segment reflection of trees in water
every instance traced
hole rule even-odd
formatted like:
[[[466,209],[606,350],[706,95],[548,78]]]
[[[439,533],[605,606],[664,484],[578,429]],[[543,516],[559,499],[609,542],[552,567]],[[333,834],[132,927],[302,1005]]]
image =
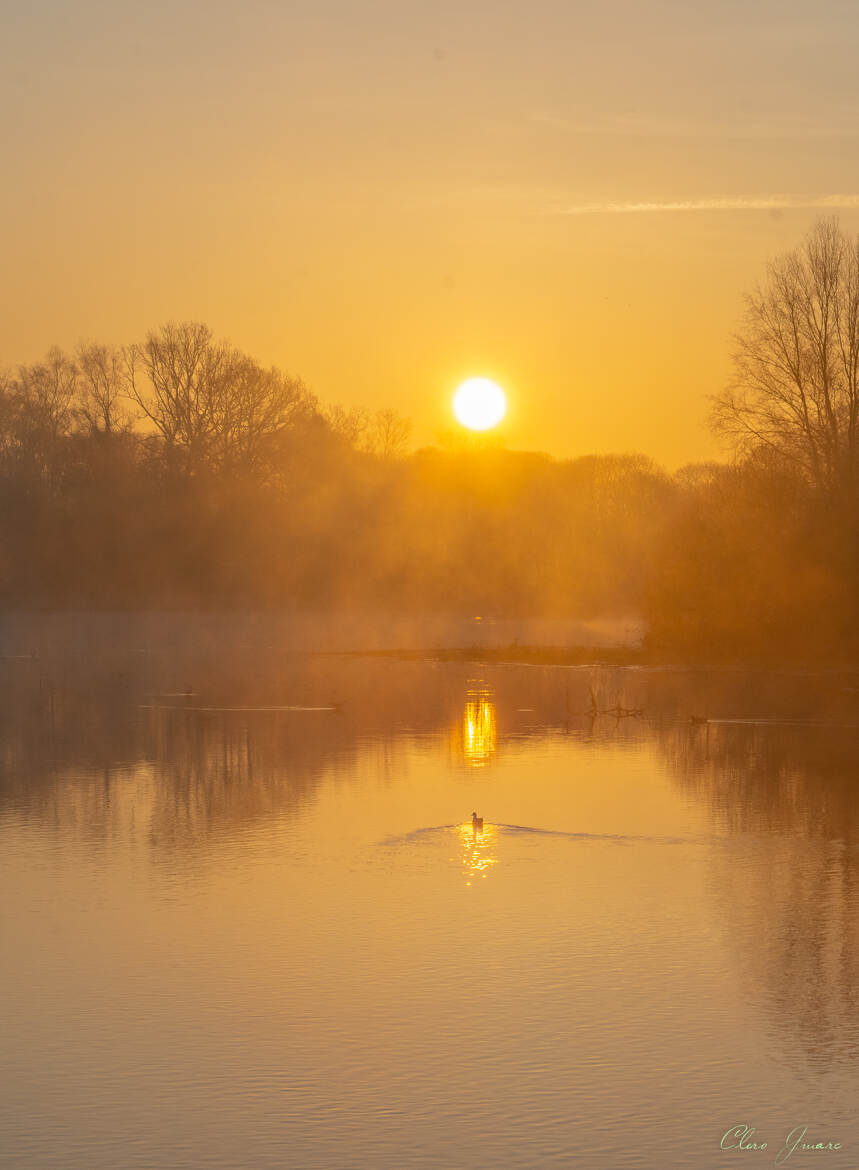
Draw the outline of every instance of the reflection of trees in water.
[[[79,645],[70,653],[0,665],[0,806],[95,842],[132,834],[162,849],[187,849],[268,819],[295,814],[313,800],[324,780],[344,781],[356,773],[358,760],[373,753],[373,775],[395,784],[407,745],[426,746],[460,737],[473,698],[473,664],[383,661],[291,655],[209,645],[155,654],[97,646],[86,654]],[[586,713],[593,687],[608,701],[626,700],[637,688],[614,672],[501,669],[492,682],[493,699],[479,723],[471,748],[489,767],[499,741],[526,741],[566,732],[585,738],[597,735],[631,747],[644,733],[638,721],[591,720]],[[288,704],[336,707],[333,711],[290,712],[186,709],[260,707]],[[463,745],[459,743],[453,762],[461,762]]]
[[[196,854],[274,820],[298,816],[316,800],[322,783],[349,783],[372,752],[372,775],[395,785],[411,744],[436,749],[462,733],[474,665],[317,658],[211,648],[147,656],[116,652],[0,663],[0,812],[14,812],[100,848],[112,842],[142,844],[155,859]],[[763,998],[776,1024],[816,1063],[859,1057],[859,825],[854,780],[859,762],[859,738],[854,727],[690,723],[691,713],[702,718],[828,718],[831,724],[855,724],[859,696],[843,678],[762,673],[487,667],[485,682],[492,692],[492,737],[506,752],[527,749],[543,737],[562,735],[623,749],[654,740],[677,783],[729,833],[725,849],[715,854],[713,896],[750,995]],[[326,712],[192,711],[183,707],[250,707],[282,704],[337,706]],[[642,720],[589,715],[594,696],[600,708],[645,708]],[[487,780],[494,765],[486,754]]]
[[[424,747],[440,736],[452,746],[451,763],[462,763],[464,724],[474,688],[474,664],[362,659],[283,654],[274,646],[238,646],[235,639],[163,647],[157,651],[116,646],[117,638],[89,638],[83,630],[74,642],[37,658],[0,662],[0,805],[95,841],[132,831],[140,840],[149,825],[157,847],[189,847],[192,842],[279,815],[292,815],[312,800],[325,777],[343,779],[354,773],[358,758],[374,751],[373,773],[395,783],[406,742]],[[525,748],[541,737],[563,734],[632,749],[649,733],[643,720],[590,715],[594,696],[600,708],[644,706],[650,715],[683,706],[683,675],[627,671],[617,668],[486,667],[486,684],[493,694],[489,720],[480,720],[472,747],[489,768],[497,747]],[[251,707],[283,704],[337,706],[334,712],[188,711],[187,707]]]
[[[714,898],[722,913],[724,929],[751,994],[762,997],[779,1027],[798,1041],[811,1061],[822,1066],[839,1059],[859,1059],[859,825],[855,783],[859,754],[856,729],[847,727],[721,724],[692,726],[676,724],[659,727],[656,737],[673,776],[684,789],[709,808],[714,819],[731,834],[752,834],[750,842],[729,835],[724,852],[715,851]]]
[[[67,716],[75,714],[80,740],[60,726],[53,737],[40,734],[40,721],[31,722],[9,753],[8,746],[0,788],[0,804],[91,840],[146,833],[158,848],[186,848],[269,818],[294,814],[311,799],[328,773],[349,770],[356,750],[347,733],[329,717],[310,732],[306,724],[286,726],[278,714],[216,715],[182,711],[145,711],[132,720],[127,707],[111,719],[111,704],[92,703],[75,713],[75,704],[67,704]],[[84,743],[102,727],[102,761],[88,758]]]
[[[715,818],[735,832],[792,832],[807,838],[840,839],[859,842],[859,811],[855,798],[855,778],[859,757],[859,739],[856,728],[822,725],[711,723],[700,726],[676,723],[658,728],[658,741],[673,776],[710,806]]]
[[[293,815],[313,799],[323,779],[352,774],[359,747],[360,711],[338,710],[281,712],[252,709],[286,702],[331,706],[320,701],[312,669],[306,659],[284,671],[219,668],[193,672],[173,669],[175,676],[197,678],[198,694],[186,696],[172,677],[154,677],[150,667],[100,672],[46,670],[36,663],[0,684],[0,807],[91,841],[143,833],[158,848],[187,848],[271,818]],[[392,736],[382,747],[391,769],[398,749]],[[192,706],[245,707],[251,710],[192,710]]]
[[[249,716],[154,710],[147,721],[142,749],[154,763],[155,797],[151,813],[151,837],[159,846],[186,849],[204,840],[229,835],[238,828],[296,814],[312,800],[327,774],[351,771],[356,747],[337,720],[326,713],[283,715],[262,712]]]

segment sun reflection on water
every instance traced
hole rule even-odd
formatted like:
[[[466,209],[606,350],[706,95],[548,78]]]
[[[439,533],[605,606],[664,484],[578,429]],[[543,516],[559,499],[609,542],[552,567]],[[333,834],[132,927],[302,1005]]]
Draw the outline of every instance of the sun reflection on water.
[[[469,690],[462,719],[462,748],[465,761],[470,767],[481,767],[488,763],[495,755],[497,744],[497,728],[496,709],[491,690],[487,686]]]
[[[467,879],[466,884],[470,886],[474,880],[486,877],[490,868],[499,863],[496,855],[497,837],[497,827],[486,823],[481,831],[473,828],[470,821],[458,826],[456,830],[462,846],[462,863],[464,872]]]

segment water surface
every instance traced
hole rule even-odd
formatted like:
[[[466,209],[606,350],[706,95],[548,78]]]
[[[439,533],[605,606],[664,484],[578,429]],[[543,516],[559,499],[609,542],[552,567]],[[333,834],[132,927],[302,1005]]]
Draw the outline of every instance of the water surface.
[[[367,660],[296,654],[261,645],[180,649],[166,643],[18,657],[16,645],[0,663],[0,977],[4,1022],[0,1061],[0,1165],[65,1170],[461,1167],[711,1168],[772,1165],[789,1130],[808,1124],[808,1140],[841,1141],[842,1152],[794,1152],[787,1166],[859,1165],[859,1057],[856,774],[859,761],[859,680],[845,673],[555,668]],[[722,1134],[738,1124],[753,1125],[768,1151],[719,1150]],[[483,835],[471,832],[472,809],[486,818]]]

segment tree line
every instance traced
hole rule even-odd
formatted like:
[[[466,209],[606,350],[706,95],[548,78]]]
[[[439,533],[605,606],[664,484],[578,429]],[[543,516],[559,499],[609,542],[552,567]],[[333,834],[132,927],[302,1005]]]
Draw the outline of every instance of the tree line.
[[[655,652],[713,656],[785,653],[843,653],[853,646],[859,578],[859,241],[824,219],[796,250],[774,261],[750,297],[734,346],[735,376],[712,404],[712,426],[728,443],[730,461],[688,466],[671,475],[640,454],[558,460],[535,453],[438,447],[409,451],[410,422],[392,410],[374,412],[322,405],[301,380],[259,363],[196,322],[169,323],[126,348],[86,343],[72,355],[52,348],[43,360],[0,375],[0,602],[7,606],[68,607],[355,605],[505,615],[596,617],[644,614]]]
[[[846,233],[835,219],[820,219],[798,247],[772,261],[759,283],[746,298],[744,315],[733,342],[733,380],[712,402],[711,424],[733,455],[731,464],[681,471],[676,515],[663,532],[658,564],[647,602],[653,640],[715,651],[722,647],[763,653],[855,654],[859,596],[859,236]]]

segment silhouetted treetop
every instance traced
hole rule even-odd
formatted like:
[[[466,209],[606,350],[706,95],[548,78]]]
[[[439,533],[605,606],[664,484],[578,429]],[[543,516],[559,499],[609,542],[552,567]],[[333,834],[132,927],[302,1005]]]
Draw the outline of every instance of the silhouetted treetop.
[[[770,263],[765,281],[748,296],[744,323],[735,340],[734,360],[735,376],[730,387],[714,399],[713,426],[741,452],[767,447],[800,469],[817,490],[838,501],[855,497],[859,459],[859,237],[849,237],[833,218],[819,221],[800,247]]]
[[[272,455],[277,439],[299,420],[317,411],[317,402],[300,380],[288,376],[273,367],[267,369],[225,342],[215,342],[207,325],[198,322],[170,323],[148,334],[143,344],[130,347],[126,353],[130,393],[145,418],[157,429],[172,456],[180,455],[189,472],[203,467],[260,472]]]

